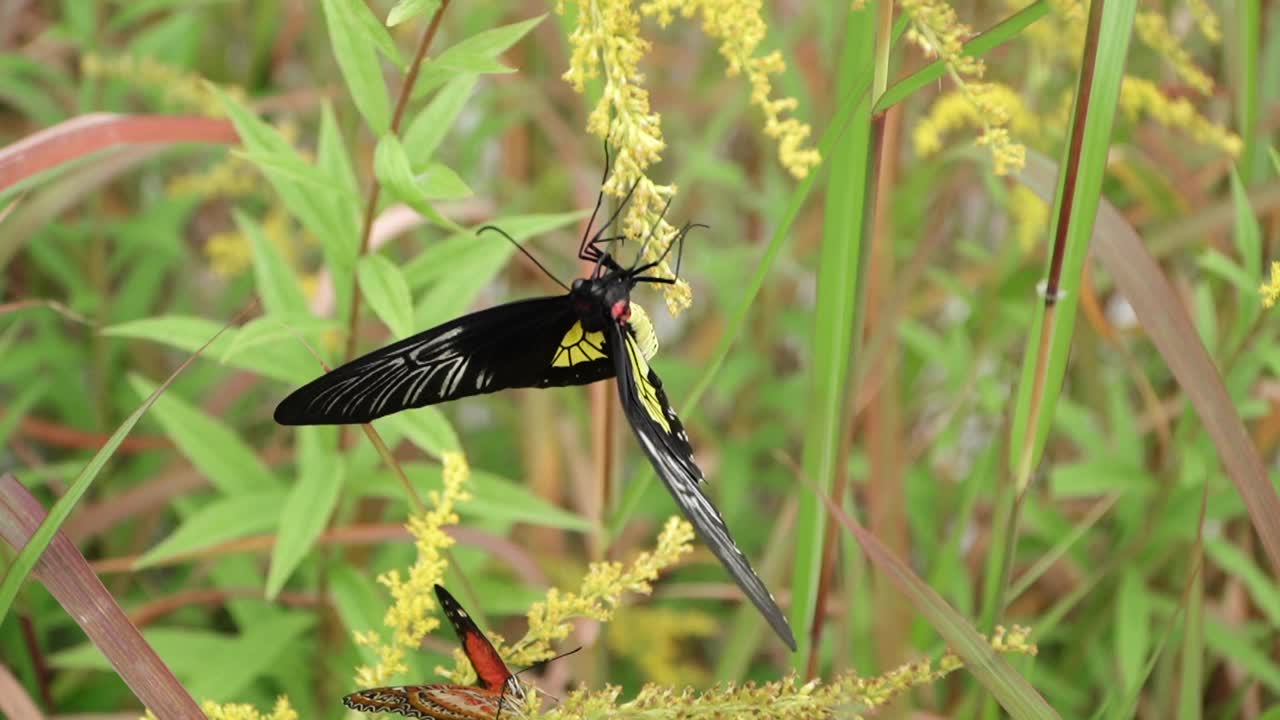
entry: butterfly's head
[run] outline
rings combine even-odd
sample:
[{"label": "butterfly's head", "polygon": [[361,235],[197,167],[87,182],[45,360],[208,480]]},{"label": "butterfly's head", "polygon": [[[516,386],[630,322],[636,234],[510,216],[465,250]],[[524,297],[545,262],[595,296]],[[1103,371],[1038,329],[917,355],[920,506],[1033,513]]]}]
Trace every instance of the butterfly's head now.
[{"label": "butterfly's head", "polygon": [[523,686],[514,674],[505,680],[503,695],[516,700],[523,701],[526,696]]},{"label": "butterfly's head", "polygon": [[630,283],[624,280],[619,282],[610,283],[605,286],[602,299],[603,305],[608,311],[609,318],[615,323],[624,324],[629,321],[631,313],[630,306]]}]

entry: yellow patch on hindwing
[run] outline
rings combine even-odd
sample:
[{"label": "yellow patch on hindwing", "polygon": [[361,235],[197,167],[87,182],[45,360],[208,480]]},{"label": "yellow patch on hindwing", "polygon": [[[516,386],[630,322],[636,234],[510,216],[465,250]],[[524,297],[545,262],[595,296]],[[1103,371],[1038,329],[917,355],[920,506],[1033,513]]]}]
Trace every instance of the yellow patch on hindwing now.
[{"label": "yellow patch on hindwing", "polygon": [[560,342],[560,346],[552,360],[552,367],[571,367],[582,363],[605,358],[604,346],[605,340],[602,332],[584,332],[580,322],[575,322]]},{"label": "yellow patch on hindwing", "polygon": [[635,337],[630,333],[625,333],[625,341],[630,358],[629,364],[638,392],[639,398],[649,416],[669,434],[671,429],[661,402],[658,397],[658,390],[649,380],[650,370],[641,347]]}]

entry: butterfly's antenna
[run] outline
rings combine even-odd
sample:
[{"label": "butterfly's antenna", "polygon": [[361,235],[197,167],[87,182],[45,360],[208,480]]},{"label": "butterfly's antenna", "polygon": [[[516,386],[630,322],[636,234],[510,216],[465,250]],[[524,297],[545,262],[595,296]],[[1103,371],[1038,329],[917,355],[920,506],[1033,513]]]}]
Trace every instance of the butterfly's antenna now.
[{"label": "butterfly's antenna", "polygon": [[684,230],[678,238],[679,244],[679,248],[677,252],[677,256],[676,267],[674,273],[675,277],[679,277],[682,260],[683,252],[685,245],[685,238],[691,229],[696,228],[711,229],[708,225],[700,223],[687,224]]},{"label": "butterfly's antenna", "polygon": [[559,654],[547,659],[538,661],[519,671],[513,674],[513,676],[518,676],[523,673],[532,670],[537,669],[554,661],[574,654],[580,651],[583,647],[579,646],[569,651]]},{"label": "butterfly's antenna", "polygon": [[567,291],[571,290],[544,266],[529,252],[516,241],[508,234],[500,228],[491,225],[487,225],[480,228],[476,231],[476,235],[492,230],[500,234],[531,261],[551,279]]},{"label": "butterfly's antenna", "polygon": [[670,284],[675,281],[670,279],[640,276],[640,274],[658,266],[666,259],[674,246],[679,245],[676,266],[673,275],[678,278],[682,261],[685,240],[689,231],[694,228],[710,229],[707,225],[699,223],[686,223],[673,241],[656,260],[633,270],[636,275],[633,279],[639,281],[657,282]]},{"label": "butterfly's antenna", "polygon": [[653,238],[657,229],[662,223],[674,197],[668,197],[667,201],[658,217],[652,225],[634,260],[630,271],[634,272],[636,268],[642,261],[648,245]]}]

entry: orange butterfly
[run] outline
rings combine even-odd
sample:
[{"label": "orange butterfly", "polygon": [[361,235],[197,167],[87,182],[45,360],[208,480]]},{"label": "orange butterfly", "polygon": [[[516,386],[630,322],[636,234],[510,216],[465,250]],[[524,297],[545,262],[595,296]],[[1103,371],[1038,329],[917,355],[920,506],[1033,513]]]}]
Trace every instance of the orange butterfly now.
[{"label": "orange butterfly", "polygon": [[498,720],[503,710],[518,712],[517,703],[525,698],[525,691],[516,676],[509,670],[492,645],[457,601],[441,585],[435,585],[435,592],[445,615],[450,621],[460,642],[478,677],[477,685],[434,684],[366,689],[343,697],[343,702],[348,708],[365,712],[384,712],[431,720]]}]

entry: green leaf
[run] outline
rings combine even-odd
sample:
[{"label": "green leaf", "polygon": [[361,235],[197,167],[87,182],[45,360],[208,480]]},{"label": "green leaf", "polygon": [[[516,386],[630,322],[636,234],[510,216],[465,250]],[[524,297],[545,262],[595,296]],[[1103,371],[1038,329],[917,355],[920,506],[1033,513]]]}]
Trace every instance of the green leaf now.
[{"label": "green leaf", "polygon": [[351,268],[355,260],[358,216],[346,183],[341,176],[325,180],[322,173],[317,172],[279,132],[223,92],[219,97],[245,148],[244,156],[255,164],[275,189],[290,212],[303,226],[320,240],[331,268]]},{"label": "green leaf", "polygon": [[[157,627],[144,630],[142,634],[148,643],[180,679],[197,677],[201,671],[207,670],[207,660],[235,642],[233,637],[211,631],[172,627]],[[108,659],[91,643],[85,642],[68,649],[53,653],[50,657],[51,666],[68,670],[84,670],[109,671],[113,669]]]},{"label": "green leaf", "polygon": [[[482,289],[493,281],[515,251],[511,243],[494,235],[476,236],[468,232],[435,244],[408,265],[405,277],[414,289],[428,283],[430,289],[417,301],[415,319],[419,327],[431,327],[465,312],[475,301]],[[501,225],[518,243],[549,226],[561,224],[583,216],[583,212],[548,216],[528,216],[501,220]]]},{"label": "green leaf", "polygon": [[1150,605],[1141,575],[1136,570],[1128,570],[1122,577],[1115,604],[1116,612],[1116,649],[1121,689],[1133,688],[1139,680],[1150,643]]},{"label": "green leaf", "polygon": [[462,75],[446,83],[425,107],[413,119],[404,135],[404,144],[412,167],[416,169],[425,167],[462,111],[478,80],[475,75]]},{"label": "green leaf", "polygon": [[1213,613],[1206,613],[1205,643],[1215,654],[1240,666],[1251,680],[1265,686],[1273,693],[1280,693],[1280,666],[1265,652],[1259,650],[1254,642],[1238,627],[1219,620]]},{"label": "green leaf", "polygon": [[[222,492],[231,495],[259,492],[278,487],[277,479],[251,448],[240,440],[230,428],[170,393],[165,395],[155,403],[154,415],[166,434],[201,473]],[[129,375],[129,382],[138,394],[144,398],[153,393],[157,386],[138,375]]]},{"label": "green leaf", "polygon": [[326,100],[322,107],[321,119],[317,149],[317,162],[326,178],[337,184],[343,195],[351,201],[348,211],[353,215],[359,212],[359,188],[339,126],[330,103]]},{"label": "green leaf", "polygon": [[376,50],[366,30],[368,21],[360,17],[371,12],[362,0],[322,0],[323,7],[332,48],[354,103],[375,135],[382,135],[388,131],[390,124],[390,103]]},{"label": "green leaf", "polygon": [[308,309],[297,275],[281,254],[278,245],[266,237],[260,225],[238,210],[233,210],[233,217],[241,232],[249,238],[253,252],[256,288],[267,313],[292,314],[306,314]]},{"label": "green leaf", "polygon": [[1240,291],[1255,294],[1258,283],[1249,273],[1247,269],[1237,264],[1235,259],[1229,257],[1216,249],[1208,249],[1196,258],[1197,266],[1202,270],[1225,281]]},{"label": "green leaf", "polygon": [[400,0],[390,11],[386,22],[387,26],[393,27],[416,17],[424,17],[434,13],[440,7],[440,0]]},{"label": "green leaf", "polygon": [[317,173],[316,168],[294,153],[232,150],[233,154],[248,161],[265,174],[269,171],[277,177],[287,180],[301,191],[313,194],[322,203],[330,203],[334,201],[339,191],[329,180]]},{"label": "green leaf", "polygon": [[432,163],[416,178],[416,184],[426,198],[430,200],[451,200],[465,198],[473,195],[473,191],[466,184],[451,168],[439,163]]},{"label": "green leaf", "polygon": [[[470,271],[477,264],[487,264],[487,260],[496,260],[500,267],[515,250],[508,242],[495,234],[478,236],[471,230],[463,231],[430,246],[407,264],[403,272],[412,289],[416,291],[431,283],[448,279],[465,281],[458,269],[465,266]],[[495,219],[490,224],[500,228],[520,244],[530,238],[575,223],[588,215],[583,210],[562,213],[519,215]],[[491,276],[483,278],[471,278],[477,290],[493,280]],[[462,298],[465,307],[474,301],[474,296]]]},{"label": "green leaf", "polygon": [[1249,291],[1255,291],[1256,285],[1261,282],[1262,270],[1261,264],[1262,256],[1262,247],[1261,230],[1256,216],[1249,201],[1247,191],[1234,168],[1230,174],[1232,199],[1235,214],[1234,233],[1235,244],[1240,256],[1242,265],[1252,281]]},{"label": "green leaf", "polygon": [[270,600],[274,599],[302,560],[310,551],[326,526],[339,498],[343,481],[344,465],[340,456],[332,456],[326,467],[300,471],[297,481],[290,491],[280,514],[280,524],[266,583],[266,597]]},{"label": "green leaf", "polygon": [[358,263],[358,281],[362,292],[377,315],[390,329],[396,338],[403,338],[413,334],[413,307],[410,292],[401,269],[380,253],[364,256]]},{"label": "green leaf", "polygon": [[396,425],[405,438],[422,450],[438,458],[445,452],[459,450],[461,446],[458,436],[442,411],[433,405],[410,411],[398,413],[381,422]]},{"label": "green leaf", "polygon": [[1219,568],[1231,576],[1242,581],[1254,603],[1268,619],[1274,627],[1280,627],[1280,591],[1272,578],[1256,565],[1251,558],[1238,547],[1219,538],[1206,540],[1205,549],[1207,554]]},{"label": "green leaf", "polygon": [[[272,314],[253,319],[241,327],[226,346],[220,357],[221,362],[235,365],[246,352],[276,345],[289,344],[301,346],[300,336],[315,345],[318,339],[325,332],[335,330],[340,327],[337,321],[327,318],[316,317],[309,314],[298,315],[280,314]],[[312,359],[312,374],[321,368]]]},{"label": "green leaf", "polygon": [[3,416],[0,416],[0,447],[7,447],[10,435],[31,409],[45,394],[49,389],[50,381],[49,377],[40,377],[12,397],[6,398]]},{"label": "green leaf", "polygon": [[411,207],[424,216],[443,227],[453,228],[455,232],[465,232],[460,226],[439,214],[434,208],[415,177],[403,146],[395,135],[385,135],[379,142],[375,152],[375,173],[379,181],[391,196]]},{"label": "green leaf", "polygon": [[[339,617],[349,634],[383,629],[382,619],[385,613],[385,603],[382,590],[367,576],[358,572],[349,565],[338,563],[329,570],[330,592]],[[373,648],[358,644],[358,649],[364,662],[370,664],[376,663],[377,658]]]},{"label": "green leaf", "polygon": [[422,67],[412,95],[417,99],[430,90],[462,74],[497,73],[507,73],[515,71],[496,60],[497,56],[506,51],[545,18],[544,14],[528,20],[480,32],[450,47]]},{"label": "green leaf", "polygon": [[[497,475],[473,469],[469,489],[473,499],[459,505],[458,510],[463,516],[499,523],[525,523],[546,527],[587,532],[596,527],[588,519],[568,511],[533,494],[527,487]],[[398,479],[390,472],[379,472],[354,489],[359,493],[397,500],[403,499],[404,491]],[[404,463],[403,469],[415,487],[422,491],[438,491],[443,487],[440,465],[424,463]]]},{"label": "green leaf", "polygon": [[[244,693],[252,681],[269,673],[276,665],[282,655],[294,648],[304,632],[314,625],[314,617],[299,613],[286,613],[273,622],[255,625],[237,636],[202,630],[166,627],[149,629],[143,632],[144,637],[192,695],[198,698],[235,698]],[[52,664],[56,667],[73,670],[112,670],[111,665],[96,647],[88,643],[51,655]]]},{"label": "green leaf", "polygon": [[286,490],[275,488],[213,500],[185,518],[173,533],[139,558],[134,567],[140,569],[173,557],[206,549],[225,542],[274,530],[279,522],[282,506],[286,500]]},{"label": "green leaf", "polygon": [[361,8],[356,8],[353,14],[359,22],[359,29],[374,46],[399,69],[403,70],[405,65],[399,49],[386,27],[362,1]]},{"label": "green leaf", "polygon": [[[101,332],[105,335],[149,340],[187,351],[193,351],[219,327],[216,323],[202,318],[187,316],[160,316],[123,323],[106,328]],[[283,339],[271,344],[261,344],[255,353],[237,353],[227,361],[235,367],[253,371],[263,376],[294,383],[306,381],[316,374],[316,360],[293,338]],[[210,346],[210,352],[226,354],[233,346],[236,333],[229,333],[231,337],[222,337]]]}]

